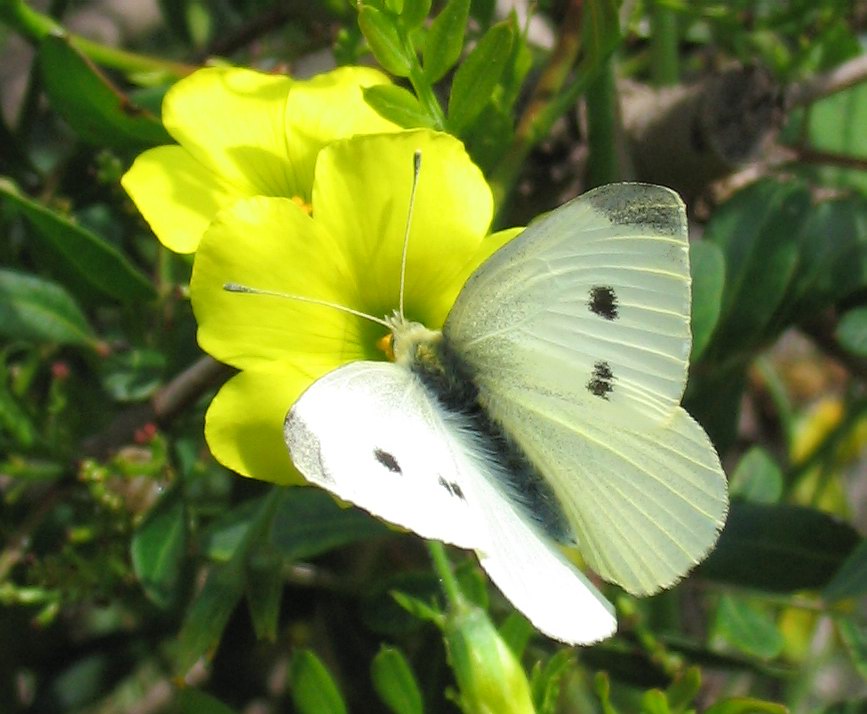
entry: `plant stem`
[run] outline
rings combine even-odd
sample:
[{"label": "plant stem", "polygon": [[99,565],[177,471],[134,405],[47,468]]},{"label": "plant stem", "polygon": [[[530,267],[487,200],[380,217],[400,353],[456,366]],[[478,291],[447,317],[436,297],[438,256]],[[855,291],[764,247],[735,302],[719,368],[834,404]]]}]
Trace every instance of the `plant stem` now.
[{"label": "plant stem", "polygon": [[612,64],[610,59],[603,64],[603,68],[587,88],[586,96],[589,152],[587,171],[588,188],[618,181],[623,179],[618,156],[618,137],[619,117],[618,97]]},{"label": "plant stem", "polygon": [[36,44],[49,34],[58,34],[67,37],[71,45],[93,61],[105,67],[118,70],[128,75],[145,73],[166,75],[176,79],[188,75],[197,68],[194,66],[160,59],[123,50],[105,45],[66,31],[62,25],[49,16],[38,12],[29,7],[23,0],[0,0],[0,19],[21,35]]},{"label": "plant stem", "polygon": [[450,608],[454,608],[462,606],[464,602],[464,597],[459,584],[454,574],[443,543],[439,541],[428,540],[427,545],[435,569],[440,578],[442,588],[444,592]]},{"label": "plant stem", "polygon": [[434,92],[432,87],[423,73],[417,59],[411,68],[409,78],[417,97],[429,115],[435,120],[435,124],[434,128],[441,130],[445,130],[446,120],[445,115]]},{"label": "plant stem", "polygon": [[652,6],[650,19],[651,25],[651,72],[653,84],[658,87],[677,84],[679,80],[679,71],[677,15],[670,8],[663,5],[657,0]]}]

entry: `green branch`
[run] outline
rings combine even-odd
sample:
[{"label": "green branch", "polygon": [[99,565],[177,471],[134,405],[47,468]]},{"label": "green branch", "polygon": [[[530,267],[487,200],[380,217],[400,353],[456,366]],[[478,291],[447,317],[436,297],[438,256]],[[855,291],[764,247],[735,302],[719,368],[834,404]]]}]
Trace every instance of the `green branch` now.
[{"label": "green branch", "polygon": [[49,16],[32,9],[22,0],[0,0],[0,20],[34,44],[38,44],[46,36],[53,34],[66,36],[72,46],[93,61],[105,67],[121,71],[127,75],[142,74],[161,74],[176,79],[188,75],[198,67],[160,59],[123,50],[99,43],[66,31],[62,25]]}]

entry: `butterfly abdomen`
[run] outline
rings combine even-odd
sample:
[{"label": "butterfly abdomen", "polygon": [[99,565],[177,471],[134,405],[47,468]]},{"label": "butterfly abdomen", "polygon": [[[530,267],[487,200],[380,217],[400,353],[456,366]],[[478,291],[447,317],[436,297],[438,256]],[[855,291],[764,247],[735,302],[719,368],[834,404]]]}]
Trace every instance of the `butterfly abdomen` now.
[{"label": "butterfly abdomen", "polygon": [[483,451],[486,463],[485,473],[495,474],[499,486],[550,538],[563,543],[574,543],[574,535],[553,492],[518,445],[498,423],[492,419],[479,401],[479,390],[473,379],[471,370],[450,347],[441,333],[432,333],[432,338],[415,342],[411,357],[406,364],[419,380],[427,392],[451,416],[458,427],[473,438]]}]

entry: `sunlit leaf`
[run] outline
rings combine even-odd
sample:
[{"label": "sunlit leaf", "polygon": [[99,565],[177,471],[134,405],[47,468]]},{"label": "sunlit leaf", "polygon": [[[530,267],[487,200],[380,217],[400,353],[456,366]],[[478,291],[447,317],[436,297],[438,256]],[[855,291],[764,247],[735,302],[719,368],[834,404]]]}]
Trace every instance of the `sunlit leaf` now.
[{"label": "sunlit leaf", "polygon": [[156,116],[132,103],[127,96],[120,92],[95,65],[60,36],[47,35],[39,45],[39,60],[44,87],[53,107],[85,141],[101,146],[108,145],[120,148],[138,148],[173,143],[172,139]]},{"label": "sunlit leaf", "polygon": [[499,81],[508,60],[513,40],[514,32],[511,22],[506,21],[495,25],[488,30],[457,70],[453,79],[448,108],[448,125],[451,132],[457,134],[479,115],[489,100],[494,89]]},{"label": "sunlit leaf", "polygon": [[414,674],[410,665],[403,653],[398,649],[390,647],[382,647],[373,660],[371,666],[371,672],[373,683],[378,695],[394,714],[422,714],[424,710],[422,696]]},{"label": "sunlit leaf", "polygon": [[747,654],[764,659],[771,659],[779,655],[784,645],[783,638],[771,616],[754,605],[749,600],[722,594],[717,610],[714,631],[717,637],[721,637],[730,645]]},{"label": "sunlit leaf", "polygon": [[783,488],[783,475],[779,466],[763,448],[756,446],[751,449],[742,457],[730,479],[730,490],[731,494],[749,501],[760,503],[775,503],[780,499]]},{"label": "sunlit leaf", "polygon": [[463,46],[464,35],[466,28],[470,4],[470,0],[448,0],[445,6],[430,25],[423,53],[423,68],[426,76],[431,83],[437,82],[453,67],[460,57]]},{"label": "sunlit leaf", "polygon": [[299,714],[346,714],[347,709],[335,682],[324,665],[315,654],[308,650],[296,650],[290,666],[290,676],[292,700]]}]

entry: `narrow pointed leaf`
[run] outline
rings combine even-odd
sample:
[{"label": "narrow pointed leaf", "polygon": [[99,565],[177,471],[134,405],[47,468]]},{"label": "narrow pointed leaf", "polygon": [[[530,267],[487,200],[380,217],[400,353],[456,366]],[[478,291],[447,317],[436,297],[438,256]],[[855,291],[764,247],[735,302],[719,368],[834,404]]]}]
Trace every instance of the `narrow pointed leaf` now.
[{"label": "narrow pointed leaf", "polygon": [[374,56],[381,66],[389,72],[397,76],[404,77],[409,75],[414,58],[410,57],[406,48],[403,43],[395,22],[389,15],[370,5],[362,5],[359,10],[358,18],[359,26],[367,41]]},{"label": "narrow pointed leaf", "polygon": [[94,347],[97,341],[88,322],[75,301],[60,285],[42,278],[10,270],[0,269],[0,336],[12,339]]},{"label": "narrow pointed leaf", "polygon": [[502,75],[509,57],[513,40],[513,30],[511,22],[506,21],[491,27],[455,73],[449,100],[448,115],[448,128],[453,133],[458,134],[478,116],[488,102]]},{"label": "narrow pointed leaf", "polygon": [[174,143],[157,116],[136,105],[114,85],[91,61],[70,45],[66,38],[49,34],[41,42],[39,48],[39,60],[44,88],[53,107],[84,141],[101,146],[107,145],[117,148],[139,148]]},{"label": "narrow pointed leaf", "polygon": [[383,647],[373,659],[371,667],[372,680],[377,693],[382,700],[394,714],[423,714],[424,710],[422,696],[417,681],[410,665],[400,650],[389,647]]},{"label": "narrow pointed leaf", "polygon": [[316,655],[308,650],[300,650],[295,653],[290,668],[291,693],[294,704],[300,714],[346,714],[347,710],[336,684],[326,668]]},{"label": "narrow pointed leaf", "polygon": [[404,128],[429,127],[434,127],[437,120],[426,113],[416,97],[406,89],[392,84],[383,84],[364,88],[363,93],[366,102],[383,117]]},{"label": "narrow pointed leaf", "polygon": [[106,296],[123,301],[134,302],[149,300],[155,296],[155,290],[147,277],[131,264],[119,250],[95,234],[77,225],[69,219],[22,195],[12,183],[7,180],[0,179],[0,196],[17,209],[35,229],[33,234],[38,238],[43,248],[52,253],[59,263],[83,282]]},{"label": "narrow pointed leaf", "polygon": [[460,59],[470,6],[470,0],[449,0],[443,9],[431,24],[424,49],[423,56],[423,66],[424,72],[430,82],[434,83],[441,79],[455,64]]}]

